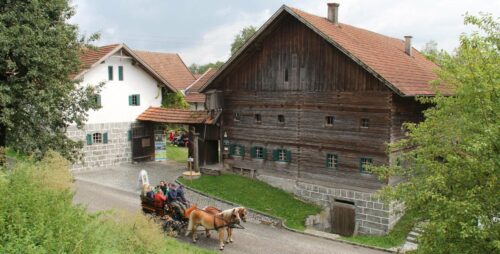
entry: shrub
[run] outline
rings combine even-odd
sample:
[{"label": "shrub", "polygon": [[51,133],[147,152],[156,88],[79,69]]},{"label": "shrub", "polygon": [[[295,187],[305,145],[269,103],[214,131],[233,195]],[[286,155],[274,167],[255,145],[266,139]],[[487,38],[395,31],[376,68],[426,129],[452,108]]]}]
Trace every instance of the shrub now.
[{"label": "shrub", "polygon": [[157,224],[150,221],[145,216],[114,212],[104,212],[93,215],[88,215],[83,206],[72,206],[73,195],[70,189],[72,178],[68,170],[68,162],[58,154],[54,152],[49,152],[44,159],[38,162],[18,162],[12,171],[0,171],[0,226],[0,253],[149,253],[211,253],[208,251],[200,249],[166,238]]}]

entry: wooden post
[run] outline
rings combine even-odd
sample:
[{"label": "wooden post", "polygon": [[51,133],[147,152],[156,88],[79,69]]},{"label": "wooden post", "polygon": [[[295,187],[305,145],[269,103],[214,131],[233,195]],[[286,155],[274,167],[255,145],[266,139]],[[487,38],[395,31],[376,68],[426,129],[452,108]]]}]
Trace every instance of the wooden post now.
[{"label": "wooden post", "polygon": [[198,141],[199,133],[197,133],[193,132],[193,152],[194,164],[194,168],[196,172],[199,172],[199,162]]}]

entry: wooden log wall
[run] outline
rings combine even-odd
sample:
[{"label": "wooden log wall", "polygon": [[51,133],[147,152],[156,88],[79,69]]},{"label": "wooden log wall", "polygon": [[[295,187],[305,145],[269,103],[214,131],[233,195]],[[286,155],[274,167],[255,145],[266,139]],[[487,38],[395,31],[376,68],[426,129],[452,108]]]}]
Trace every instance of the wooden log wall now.
[{"label": "wooden log wall", "polygon": [[[212,87],[224,92],[223,128],[228,134],[228,138],[231,143],[245,146],[245,156],[226,160],[227,165],[242,168],[255,168],[261,173],[316,182],[328,186],[345,186],[352,189],[373,190],[380,188],[382,184],[372,175],[359,172],[360,157],[372,158],[375,164],[389,163],[386,153],[386,144],[391,141],[391,129],[393,118],[393,92],[372,75],[301,23],[285,13],[273,27],[265,38],[257,38],[256,43],[229,67],[229,71],[218,78]],[[272,162],[272,149],[286,149],[292,152],[291,163]],[[260,146],[267,149],[266,160],[251,159],[250,151],[253,146]],[[326,167],[326,154],[337,154],[339,158],[339,169],[330,169]],[[333,126],[326,126],[326,116],[334,116],[335,120]],[[369,128],[361,128],[361,118],[369,119]],[[285,124],[278,123],[278,115],[284,115]],[[260,114],[261,122],[256,122],[255,114]],[[239,121],[235,121],[235,112],[240,115]]]}]

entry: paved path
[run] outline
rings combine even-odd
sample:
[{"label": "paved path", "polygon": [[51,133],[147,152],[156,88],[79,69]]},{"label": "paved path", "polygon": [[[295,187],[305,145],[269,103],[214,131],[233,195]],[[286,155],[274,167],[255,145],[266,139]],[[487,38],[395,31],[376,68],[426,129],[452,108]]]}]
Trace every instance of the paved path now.
[{"label": "paved path", "polygon": [[[320,254],[324,253],[333,254],[350,254],[387,253],[347,244],[304,235],[264,225],[253,223],[245,223],[246,230],[239,230],[235,229],[234,238],[235,242],[226,246],[224,253],[270,253],[311,254]],[[74,200],[75,203],[86,204],[89,212],[94,212],[113,208],[136,212],[140,212],[140,204],[137,194],[118,190],[82,180],[76,182],[76,194]],[[218,241],[213,233],[212,238],[208,239],[201,234],[199,234],[198,246],[214,250],[218,250]],[[178,238],[182,241],[190,242],[190,238],[182,236]]]},{"label": "paved path", "polygon": [[[142,164],[127,164],[104,170],[74,174],[76,178],[76,194],[74,198],[75,203],[85,204],[89,212],[93,212],[110,209],[119,209],[134,212],[140,212],[140,204],[138,194],[136,194],[137,176],[140,169],[144,168],[148,171],[151,183],[156,184],[161,179],[171,182],[183,172],[182,165],[172,163],[168,164],[158,163],[144,163]],[[226,246],[224,253],[277,253],[318,254],[322,253],[335,254],[350,254],[387,253],[379,251],[292,232],[287,230],[259,224],[254,221],[245,223],[246,230],[235,229],[234,238],[235,242]],[[214,232],[209,240],[203,234],[199,234],[198,246],[218,251],[218,243]],[[188,191],[186,195],[200,206],[208,204],[222,206],[217,201],[204,199],[202,196]],[[181,236],[177,239],[187,242],[191,242],[189,237]]]}]

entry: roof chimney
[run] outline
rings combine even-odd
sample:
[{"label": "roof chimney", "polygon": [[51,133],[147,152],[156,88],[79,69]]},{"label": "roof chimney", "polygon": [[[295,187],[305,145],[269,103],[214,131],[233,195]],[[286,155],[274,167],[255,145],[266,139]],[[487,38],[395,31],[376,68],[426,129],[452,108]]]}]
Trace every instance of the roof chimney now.
[{"label": "roof chimney", "polygon": [[337,3],[329,3],[327,4],[328,8],[328,16],[327,16],[329,21],[336,25],[338,25],[338,10],[339,4]]},{"label": "roof chimney", "polygon": [[405,40],[405,53],[410,56],[412,56],[412,36],[406,35],[408,36],[404,36]]}]

